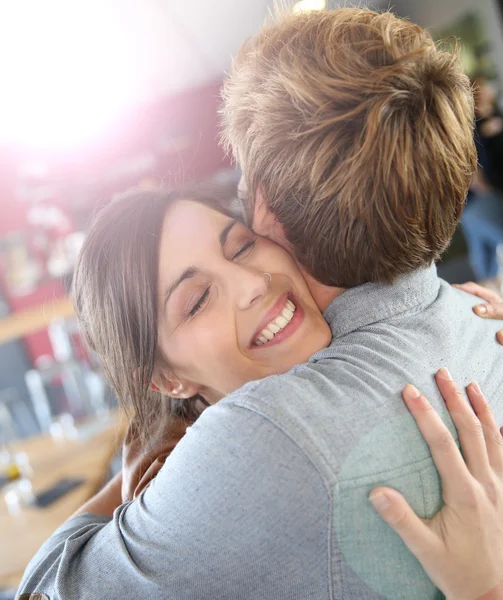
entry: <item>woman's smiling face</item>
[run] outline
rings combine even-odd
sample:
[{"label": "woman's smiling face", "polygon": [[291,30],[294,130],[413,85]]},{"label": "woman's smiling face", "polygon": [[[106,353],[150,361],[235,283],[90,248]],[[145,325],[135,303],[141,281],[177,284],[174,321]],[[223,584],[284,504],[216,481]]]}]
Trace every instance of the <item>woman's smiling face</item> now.
[{"label": "woman's smiling face", "polygon": [[304,362],[315,352],[328,345],[331,338],[330,329],[316,306],[294,261],[284,249],[267,239],[258,237],[243,224],[202,204],[181,199],[168,208],[164,221],[159,253],[158,298],[158,342],[162,355],[177,383],[166,387],[163,377],[155,378],[165,390],[173,395],[187,396],[202,393],[211,403],[250,381],[286,371],[295,365]]}]

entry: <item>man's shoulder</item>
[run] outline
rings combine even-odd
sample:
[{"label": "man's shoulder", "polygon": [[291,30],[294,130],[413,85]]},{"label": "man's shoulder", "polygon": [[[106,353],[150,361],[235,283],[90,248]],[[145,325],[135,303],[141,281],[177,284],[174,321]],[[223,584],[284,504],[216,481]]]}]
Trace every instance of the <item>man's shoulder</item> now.
[{"label": "man's shoulder", "polygon": [[285,373],[272,375],[260,380],[250,382],[234,392],[221,401],[227,405],[232,405],[268,413],[272,411],[276,416],[284,412],[294,412],[297,405],[305,407],[312,403],[319,403],[319,399],[324,396],[329,396],[335,401],[339,390],[345,388],[342,384],[347,378],[346,371],[351,371],[351,366],[344,363],[336,349],[332,352],[328,352],[321,358],[297,365]]}]

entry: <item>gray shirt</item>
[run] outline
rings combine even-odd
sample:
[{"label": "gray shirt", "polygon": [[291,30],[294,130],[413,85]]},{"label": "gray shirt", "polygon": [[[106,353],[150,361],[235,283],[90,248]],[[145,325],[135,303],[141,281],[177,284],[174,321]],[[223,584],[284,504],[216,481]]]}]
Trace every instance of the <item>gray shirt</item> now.
[{"label": "gray shirt", "polygon": [[178,445],[150,487],[137,500],[117,508],[112,519],[88,514],[69,519],[41,548],[26,570],[19,592],[44,592],[51,599],[136,600],[158,598],[202,600],[247,599],[262,600],[394,598],[411,600],[442,598],[397,535],[374,512],[367,495],[376,485],[387,484],[401,491],[421,517],[430,517],[442,506],[440,482],[427,447],[401,399],[401,389],[410,381],[424,392],[454,431],[432,377],[437,369],[446,365],[461,386],[476,378],[490,401],[499,424],[503,424],[503,351],[496,343],[495,334],[503,322],[482,320],[471,313],[474,298],[438,280],[434,266],[401,278],[392,286],[368,284],[347,291],[333,301],[324,315],[334,331],[331,345],[288,373],[248,384],[206,411]]}]

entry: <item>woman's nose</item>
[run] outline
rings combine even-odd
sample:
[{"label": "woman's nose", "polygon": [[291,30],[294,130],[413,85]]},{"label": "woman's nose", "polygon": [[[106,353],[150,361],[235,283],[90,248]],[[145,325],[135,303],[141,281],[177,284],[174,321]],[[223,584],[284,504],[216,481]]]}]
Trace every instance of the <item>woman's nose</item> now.
[{"label": "woman's nose", "polygon": [[251,307],[262,297],[268,292],[271,277],[267,274],[254,269],[248,269],[244,267],[240,267],[240,273],[236,275],[235,281],[236,285],[236,303],[239,310],[246,310]]}]

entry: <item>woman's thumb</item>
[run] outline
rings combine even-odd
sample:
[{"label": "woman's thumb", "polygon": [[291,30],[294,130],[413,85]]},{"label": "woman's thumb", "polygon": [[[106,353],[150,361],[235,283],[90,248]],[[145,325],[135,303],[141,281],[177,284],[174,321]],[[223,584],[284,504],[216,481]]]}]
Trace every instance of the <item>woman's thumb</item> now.
[{"label": "woman's thumb", "polygon": [[374,488],[370,494],[369,498],[375,509],[383,519],[401,538],[407,546],[418,558],[423,550],[427,550],[433,542],[433,534],[424,520],[418,517],[411,508],[403,496],[398,491],[384,487]]}]

